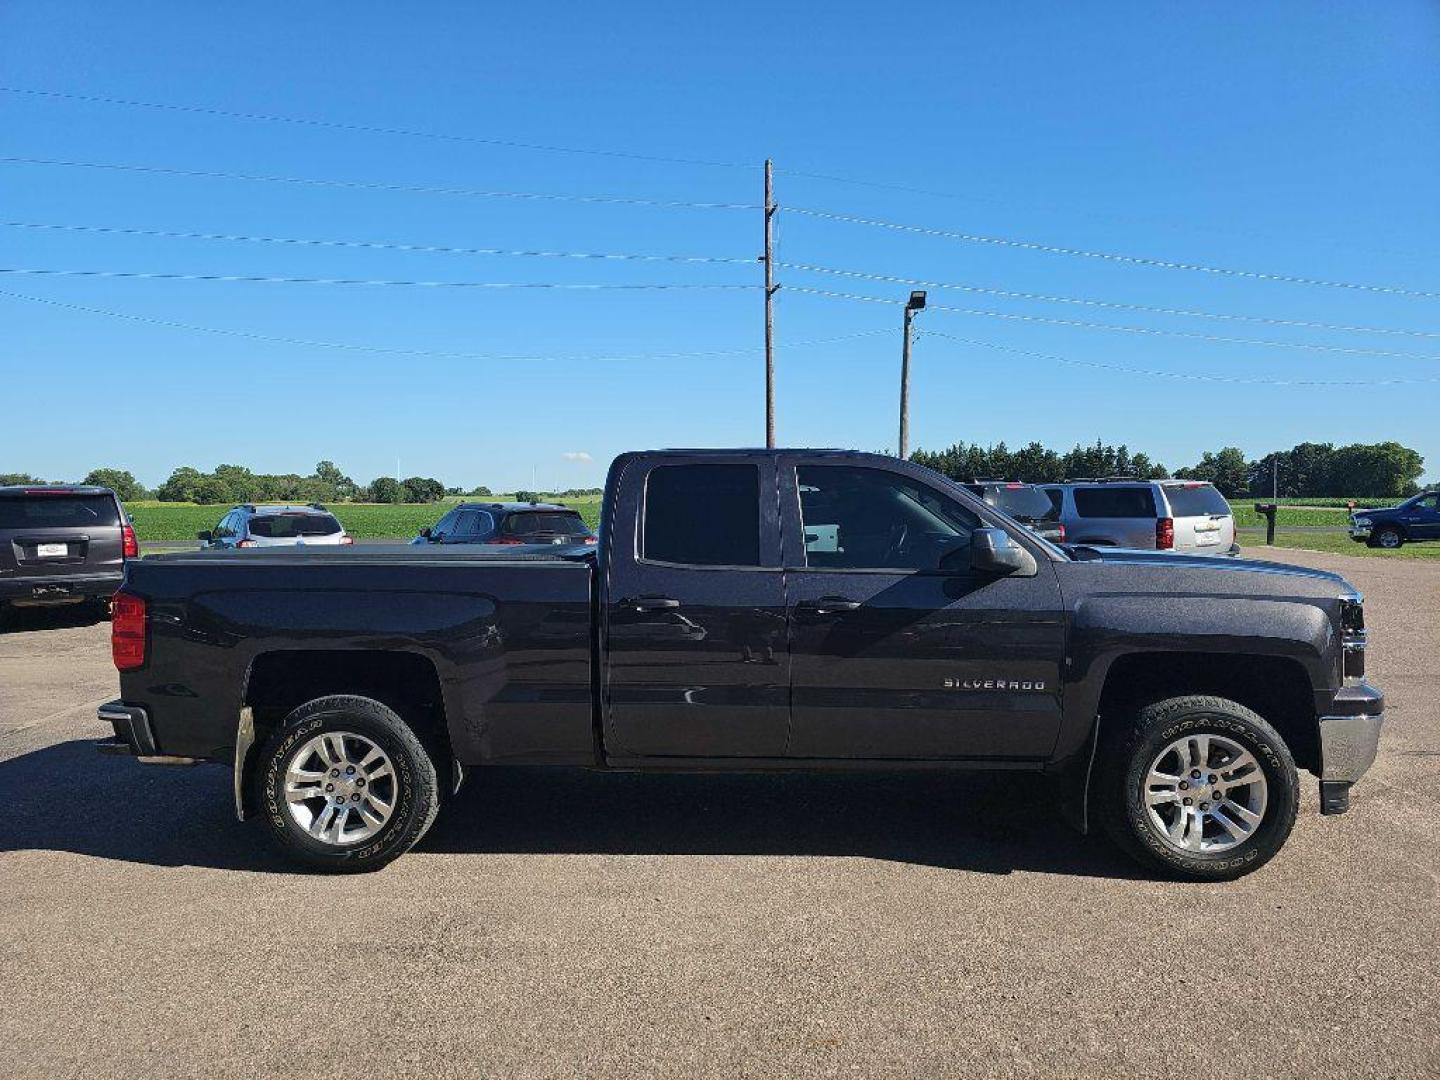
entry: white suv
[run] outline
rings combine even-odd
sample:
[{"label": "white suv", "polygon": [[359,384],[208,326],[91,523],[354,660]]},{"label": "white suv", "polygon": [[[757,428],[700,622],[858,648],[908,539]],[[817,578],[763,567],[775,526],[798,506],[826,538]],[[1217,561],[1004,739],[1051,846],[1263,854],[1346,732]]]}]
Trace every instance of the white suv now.
[{"label": "white suv", "polygon": [[1138,481],[1130,477],[1098,480],[1077,480],[1043,486],[1064,526],[1068,544],[1177,551],[1189,554],[1238,555],[1232,511],[1226,500],[1210,482],[1175,480]]},{"label": "white suv", "polygon": [[323,505],[313,504],[302,506],[260,506],[245,504],[229,511],[214,528],[197,534],[204,548],[216,549],[353,544],[353,540],[345,531],[337,519]]}]

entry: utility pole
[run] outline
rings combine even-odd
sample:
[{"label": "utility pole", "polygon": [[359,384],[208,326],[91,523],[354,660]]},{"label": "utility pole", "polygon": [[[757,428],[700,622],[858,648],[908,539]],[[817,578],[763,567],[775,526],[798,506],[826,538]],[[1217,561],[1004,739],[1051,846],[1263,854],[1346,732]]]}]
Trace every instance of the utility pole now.
[{"label": "utility pole", "polygon": [[765,309],[764,313],[765,351],[766,441],[767,448],[775,448],[774,359],[773,299],[776,288],[774,281],[773,222],[776,209],[773,197],[773,161],[767,158],[764,164],[764,254],[762,258],[764,269]]},{"label": "utility pole", "polygon": [[1272,456],[1272,499],[1278,502],[1278,452]]},{"label": "utility pole", "polygon": [[903,460],[907,458],[909,437],[908,432],[908,396],[913,314],[925,307],[927,295],[925,291],[914,291],[907,302],[903,314],[903,335],[900,401],[899,438],[899,457]]}]

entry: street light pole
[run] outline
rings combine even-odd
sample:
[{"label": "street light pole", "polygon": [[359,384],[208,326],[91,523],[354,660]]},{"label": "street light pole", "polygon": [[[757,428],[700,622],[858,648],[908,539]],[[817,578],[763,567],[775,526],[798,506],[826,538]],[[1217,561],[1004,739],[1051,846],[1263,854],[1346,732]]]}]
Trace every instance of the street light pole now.
[{"label": "street light pole", "polygon": [[908,455],[909,433],[908,400],[912,328],[913,315],[926,306],[926,291],[914,291],[907,302],[903,314],[903,335],[900,398],[899,439],[899,456],[903,461]]},{"label": "street light pole", "polygon": [[773,301],[776,288],[774,281],[774,258],[773,223],[776,209],[773,196],[773,162],[768,158],[764,164],[764,274],[764,314],[766,441],[767,448],[775,448],[775,410],[774,387],[775,382]]}]

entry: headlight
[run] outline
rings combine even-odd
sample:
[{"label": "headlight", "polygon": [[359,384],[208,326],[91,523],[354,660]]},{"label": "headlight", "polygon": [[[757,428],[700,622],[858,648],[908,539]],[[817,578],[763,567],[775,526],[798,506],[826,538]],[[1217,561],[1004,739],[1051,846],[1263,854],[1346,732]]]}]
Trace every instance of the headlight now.
[{"label": "headlight", "polygon": [[1372,524],[1372,520],[1367,517],[1356,517],[1353,519],[1353,523],[1357,526],[1369,526]]}]

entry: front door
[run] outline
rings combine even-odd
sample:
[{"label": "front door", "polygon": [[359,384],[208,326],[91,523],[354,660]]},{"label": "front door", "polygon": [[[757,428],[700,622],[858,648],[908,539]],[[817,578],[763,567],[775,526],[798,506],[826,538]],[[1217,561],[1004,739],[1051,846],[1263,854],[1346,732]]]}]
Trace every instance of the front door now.
[{"label": "front door", "polygon": [[698,464],[691,455],[668,461],[649,457],[629,465],[646,473],[618,482],[624,504],[616,508],[615,519],[635,523],[634,531],[610,536],[604,634],[606,645],[606,748],[611,758],[680,757],[691,758],[778,757],[784,754],[789,716],[789,669],[773,460],[715,455]]},{"label": "front door", "polygon": [[1042,554],[1036,576],[999,578],[970,571],[965,549],[973,529],[992,523],[917,470],[781,458],[779,475],[785,548],[792,686],[792,722],[788,756],[804,758],[1035,760],[1051,754],[1060,724],[1060,680],[1064,641],[1060,596],[1052,564]]}]

